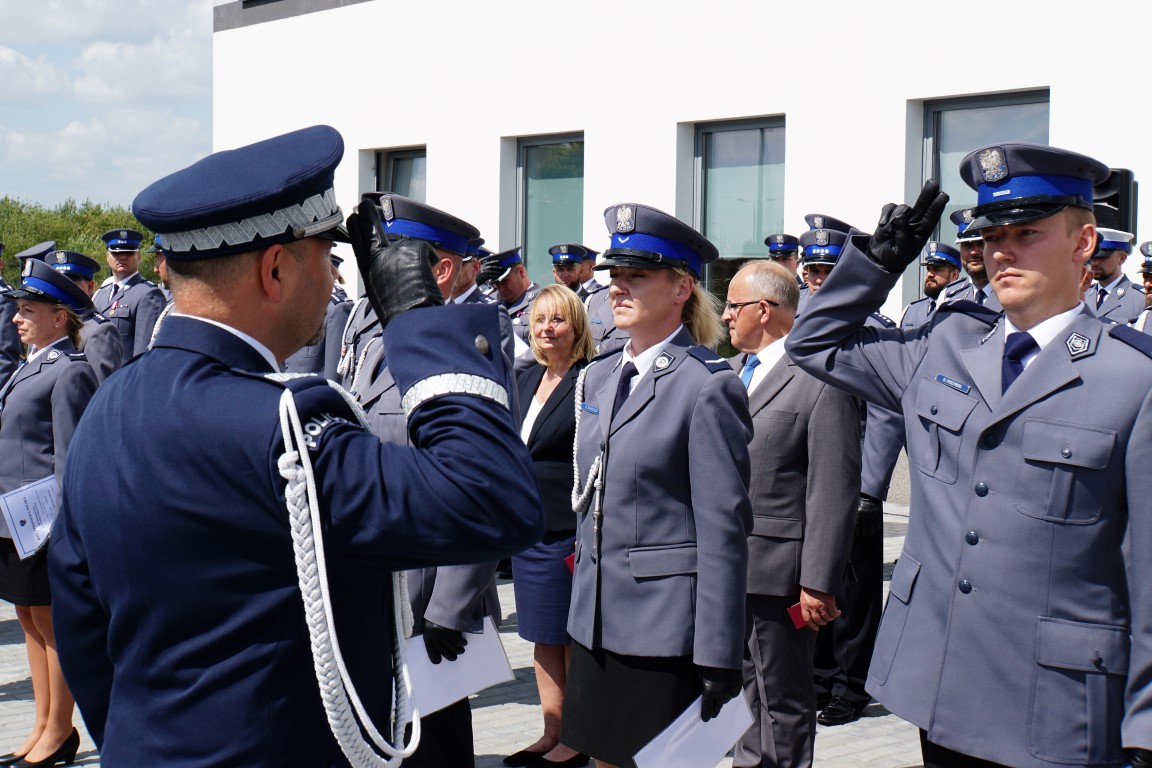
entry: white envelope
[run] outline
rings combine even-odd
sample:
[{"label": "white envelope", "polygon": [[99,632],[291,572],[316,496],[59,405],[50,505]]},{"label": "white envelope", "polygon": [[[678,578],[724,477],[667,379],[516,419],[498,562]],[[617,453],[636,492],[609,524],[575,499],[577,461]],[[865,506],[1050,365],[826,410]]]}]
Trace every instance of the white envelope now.
[{"label": "white envelope", "polygon": [[7,525],[20,559],[24,559],[34,554],[48,537],[57,512],[57,483],[54,474],[26,485],[0,496],[0,510]]},{"label": "white envelope", "polygon": [[407,640],[407,657],[413,689],[413,695],[421,715],[428,715],[466,697],[497,684],[513,680],[514,676],[492,618],[486,616],[482,634],[465,633],[468,645],[455,661],[442,660],[440,664],[431,664],[421,635],[415,635]]},{"label": "white envelope", "polygon": [[717,765],[753,723],[753,718],[742,691],[723,706],[718,715],[707,722],[703,722],[700,717],[701,701],[699,697],[670,725],[637,753],[634,758],[638,768],[711,768]]}]

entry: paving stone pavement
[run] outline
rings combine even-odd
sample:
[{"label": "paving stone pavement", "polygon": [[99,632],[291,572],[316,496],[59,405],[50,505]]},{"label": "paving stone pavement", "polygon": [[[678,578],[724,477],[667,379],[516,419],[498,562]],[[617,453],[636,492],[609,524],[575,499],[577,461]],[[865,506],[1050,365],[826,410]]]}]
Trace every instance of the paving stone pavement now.
[{"label": "paving stone pavement", "polygon": [[[511,581],[501,581],[499,590],[505,618],[501,634],[516,680],[487,690],[473,699],[477,768],[498,768],[503,757],[536,741],[542,729],[532,669],[532,647],[516,635],[516,614]],[[856,723],[831,728],[819,726],[816,739],[815,765],[819,768],[896,768],[921,765],[917,730],[874,703]],[[22,634],[11,605],[0,602],[0,755],[10,751],[21,743],[33,719],[34,708]],[[885,562],[890,565],[899,554],[907,524],[908,507],[887,504],[885,519]],[[99,766],[98,756],[78,714],[75,718],[83,740],[76,765]],[[730,758],[718,765],[731,766]]]}]

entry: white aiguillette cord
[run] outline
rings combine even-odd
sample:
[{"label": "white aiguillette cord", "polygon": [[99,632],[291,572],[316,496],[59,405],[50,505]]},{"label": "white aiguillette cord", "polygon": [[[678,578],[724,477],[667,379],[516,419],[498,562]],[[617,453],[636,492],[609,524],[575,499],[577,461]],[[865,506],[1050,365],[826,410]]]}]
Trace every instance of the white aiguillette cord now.
[{"label": "white aiguillette cord", "polygon": [[[280,416],[285,448],[277,467],[287,482],[285,491],[300,589],[303,599],[315,670],[323,704],[331,730],[343,752],[354,768],[398,768],[402,760],[414,753],[420,739],[420,721],[413,697],[406,655],[405,639],[412,629],[412,618],[404,571],[393,574],[393,631],[394,693],[391,717],[393,726],[392,744],[381,735],[364,709],[344,662],[336,636],[326,568],[317,488],[302,425],[291,389],[285,389],[281,397]],[[362,426],[371,433],[363,410],[343,388],[329,382],[348,404]],[[392,746],[402,743],[409,723],[412,727],[411,739],[407,746]],[[268,378],[280,381],[296,376],[292,374],[270,374]],[[386,760],[377,750],[390,756]],[[372,744],[364,739],[366,732]]]}]

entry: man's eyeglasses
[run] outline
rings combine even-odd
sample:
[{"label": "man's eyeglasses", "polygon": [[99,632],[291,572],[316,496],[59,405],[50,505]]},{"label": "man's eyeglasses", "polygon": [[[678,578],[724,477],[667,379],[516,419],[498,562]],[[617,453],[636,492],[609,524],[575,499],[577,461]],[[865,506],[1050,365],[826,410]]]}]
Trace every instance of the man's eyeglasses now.
[{"label": "man's eyeglasses", "polygon": [[771,300],[764,299],[750,301],[733,303],[734,302],[727,302],[723,305],[726,311],[736,311],[742,307],[757,304],[763,301],[774,307],[779,307],[780,304]]}]

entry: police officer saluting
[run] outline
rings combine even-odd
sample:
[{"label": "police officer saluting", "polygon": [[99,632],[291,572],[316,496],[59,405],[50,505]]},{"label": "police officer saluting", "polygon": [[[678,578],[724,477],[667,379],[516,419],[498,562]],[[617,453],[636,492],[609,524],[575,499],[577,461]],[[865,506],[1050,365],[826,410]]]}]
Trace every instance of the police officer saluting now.
[{"label": "police officer saluting", "polygon": [[[332,291],[330,249],[342,220],[331,182],[345,149],[339,132],[317,126],[212,155],[155,183],[136,196],[132,211],[143,224],[163,235],[175,305],[150,350],[129,363],[99,389],[77,431],[65,470],[62,500],[50,544],[49,565],[62,666],[106,765],[229,766],[311,766],[396,764],[412,750],[399,745],[412,715],[410,692],[393,681],[403,678],[402,582],[393,573],[422,566],[496,560],[538,541],[543,526],[530,459],[509,412],[512,378],[500,352],[497,309],[482,305],[442,306],[426,243],[385,243],[375,203],[362,203],[347,226],[388,350],[389,369],[400,389],[412,447],[384,443],[362,427],[345,393],[321,377],[276,374],[282,361],[320,331]],[[149,412],[123,407],[143,391],[159,406]],[[131,462],[108,462],[108,445],[132,451]],[[490,482],[493,464],[507,469],[499,485]]]},{"label": "police officer saluting", "polygon": [[1004,308],[1004,315],[966,301],[948,303],[916,331],[859,329],[864,315],[880,305],[931,234],[948,199],[930,180],[913,207],[886,205],[873,235],[854,232],[839,266],[788,339],[787,349],[800,366],[819,378],[905,414],[912,482],[911,516],[869,672],[869,690],[887,709],[920,727],[925,766],[1058,766],[1149,765],[1152,747],[1152,516],[1147,468],[1152,459],[1152,347],[1147,336],[1124,325],[1103,323],[1080,302],[1081,278],[1096,241],[1091,192],[1110,172],[1105,164],[1073,152],[1029,143],[978,148],[962,160],[961,176],[979,194],[971,227],[982,232],[990,281]]}]

